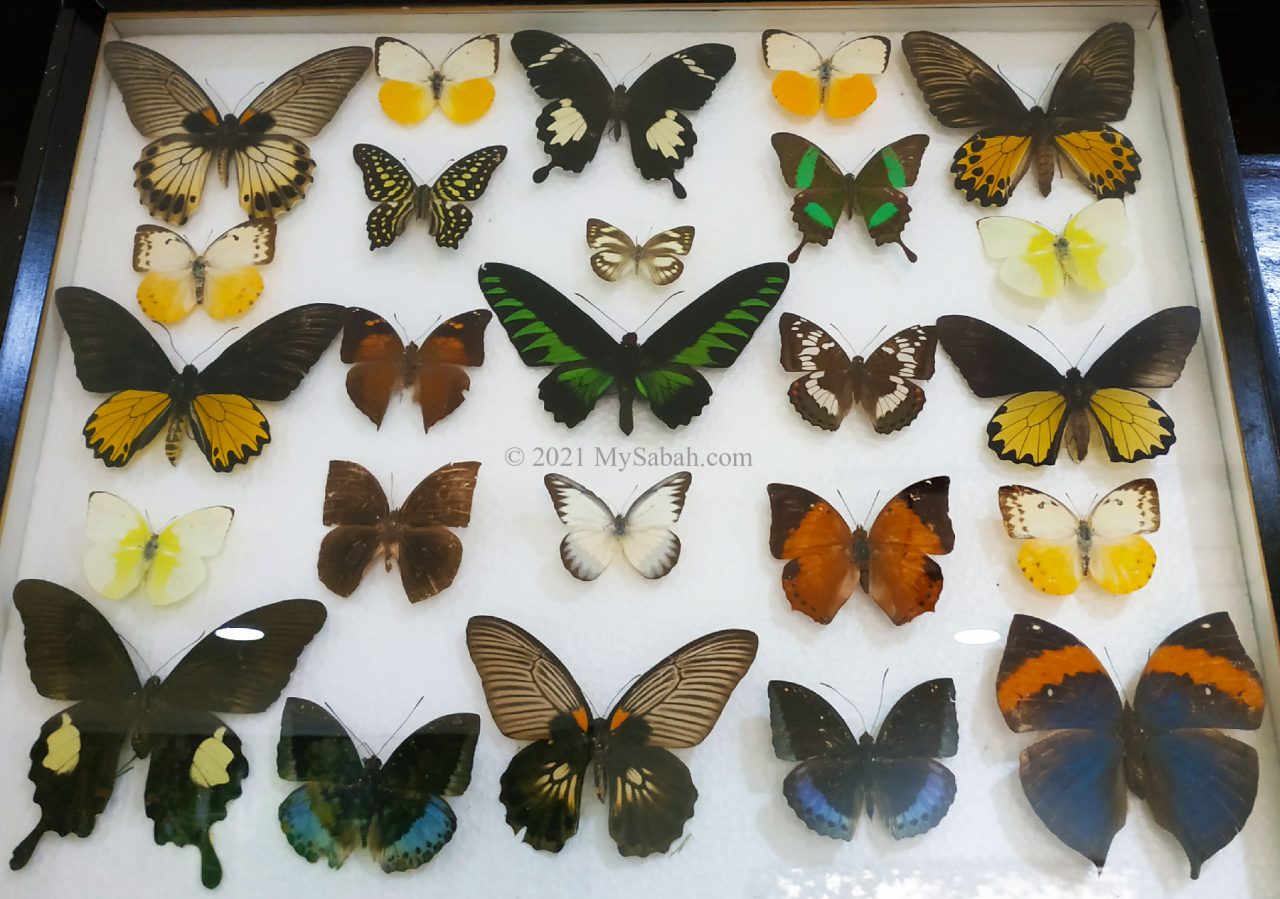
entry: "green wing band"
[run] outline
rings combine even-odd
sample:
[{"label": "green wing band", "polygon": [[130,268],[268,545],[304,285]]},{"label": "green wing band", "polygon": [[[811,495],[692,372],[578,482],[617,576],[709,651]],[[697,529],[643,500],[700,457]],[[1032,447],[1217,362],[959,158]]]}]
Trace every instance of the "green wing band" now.
[{"label": "green wing band", "polygon": [[588,316],[555,289],[527,271],[499,263],[488,263],[480,267],[479,286],[486,300],[526,365],[535,367],[557,365],[596,358],[598,367],[616,356],[618,343]]},{"label": "green wing band", "polygon": [[727,367],[733,363],[781,296],[789,278],[789,269],[783,263],[768,263],[743,270],[729,277],[685,308],[654,334],[643,346],[643,353],[650,369],[659,370],[669,363],[705,367]]}]

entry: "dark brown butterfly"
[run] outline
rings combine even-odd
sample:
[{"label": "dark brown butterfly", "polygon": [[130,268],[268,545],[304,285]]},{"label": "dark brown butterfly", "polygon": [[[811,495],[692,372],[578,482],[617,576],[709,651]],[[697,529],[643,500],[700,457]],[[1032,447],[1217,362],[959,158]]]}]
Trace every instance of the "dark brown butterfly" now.
[{"label": "dark brown butterfly", "polygon": [[348,310],[341,349],[341,361],[354,365],[346,377],[347,392],[354,405],[379,428],[392,396],[401,390],[412,388],[421,409],[425,431],[457,409],[463,402],[471,380],[463,367],[478,367],[484,363],[484,331],[493,314],[487,309],[472,310],[448,319],[433,330],[420,347],[413,341],[406,346],[387,319],[365,309],[353,307]]},{"label": "dark brown butterfly", "polygon": [[325,586],[342,597],[350,596],[360,583],[366,570],[380,554],[389,573],[394,559],[398,561],[402,583],[409,601],[416,602],[439,593],[451,584],[460,567],[463,548],[460,539],[447,528],[468,526],[479,462],[458,462],[442,466],[418,484],[399,509],[392,510],[382,486],[367,469],[351,461],[330,461],[322,523],[334,527],[322,540],[318,561],[318,575]]},{"label": "dark brown butterfly", "polygon": [[1027,109],[1009,83],[990,66],[952,39],[925,30],[906,33],[901,46],[930,110],[945,127],[977,129],[956,152],[951,168],[957,188],[984,206],[1003,206],[1028,168],[1034,166],[1041,194],[1048,196],[1059,158],[1098,198],[1119,197],[1135,192],[1141,159],[1129,139],[1106,123],[1125,119],[1131,102],[1134,80],[1134,31],[1127,23],[1112,23],[1102,27],[1083,42],[1063,68],[1045,109],[1037,106]]},{"label": "dark brown butterfly", "polygon": [[781,347],[781,364],[785,371],[806,373],[791,384],[788,393],[793,407],[811,425],[833,431],[838,428],[855,403],[860,406],[878,433],[887,434],[910,425],[922,409],[925,399],[923,389],[905,379],[927,380],[933,375],[936,340],[934,326],[913,326],[894,335],[882,343],[865,359],[859,355],[851,358],[825,330],[801,316],[785,312],[780,319]]}]

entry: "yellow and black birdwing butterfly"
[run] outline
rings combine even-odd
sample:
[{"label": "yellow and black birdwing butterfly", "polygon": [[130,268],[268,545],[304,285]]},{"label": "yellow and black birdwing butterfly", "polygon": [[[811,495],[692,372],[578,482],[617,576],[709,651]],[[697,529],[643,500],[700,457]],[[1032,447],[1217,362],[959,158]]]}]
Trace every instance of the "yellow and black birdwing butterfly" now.
[{"label": "yellow and black birdwing butterfly", "polygon": [[989,65],[952,39],[929,31],[912,31],[903,36],[902,49],[930,110],[945,127],[977,129],[956,151],[951,171],[955,176],[955,186],[984,206],[1003,206],[1028,168],[1034,167],[1041,194],[1048,196],[1059,159],[1100,199],[1134,193],[1141,160],[1129,139],[1106,123],[1125,119],[1131,102],[1134,80],[1134,31],[1127,23],[1111,23],[1097,30],[1083,42],[1063,68],[1046,107],[1026,108],[1010,84]]},{"label": "yellow and black birdwing butterfly", "polygon": [[241,206],[249,217],[276,217],[301,201],[313,177],[314,161],[307,146],[299,138],[315,136],[329,122],[373,59],[370,48],[349,45],[319,54],[289,70],[265,88],[240,114],[221,114],[207,94],[189,74],[159,52],[125,41],[110,41],[104,47],[104,61],[120,90],[130,119],[143,137],[156,138],[144,148],[134,169],[141,202],[155,216],[172,223],[184,224],[199,206],[210,162],[216,162],[220,180],[227,185],[231,157],[235,159]]},{"label": "yellow and black birdwing butterfly", "polygon": [[515,755],[502,776],[500,798],[506,807],[508,824],[536,849],[558,852],[578,828],[583,785],[591,768],[598,797],[608,805],[610,834],[622,856],[644,856],[667,851],[692,816],[697,793],[688,769],[669,749],[695,747],[709,735],[731,694],[754,660],[759,640],[753,632],[738,629],[717,631],[686,644],[639,677],[623,695],[606,719],[595,717],[581,689],[560,660],[531,634],[507,620],[479,615],[467,623],[467,646],[482,683],[489,708],[501,732],[514,740],[533,741]]},{"label": "yellow and black birdwing butterfly", "polygon": [[166,456],[176,465],[186,428],[215,471],[227,471],[259,454],[271,438],[268,420],[253,400],[282,401],[292,392],[343,326],[346,310],[335,304],[309,304],[283,312],[248,332],[202,371],[188,363],[180,373],[140,322],[116,302],[90,289],[68,287],[58,289],[54,298],[73,350],[77,377],[88,392],[113,394],[89,416],[83,431],[87,446],[109,467],[123,466],[166,428]]},{"label": "yellow and black birdwing butterfly", "polygon": [[219,884],[223,870],[212,844],[211,827],[226,816],[228,804],[238,797],[249,768],[238,736],[218,715],[261,713],[274,703],[290,679],[299,656],[327,619],[323,603],[296,598],[259,607],[229,620],[196,643],[163,679],[153,674],[142,682],[119,636],[98,610],[72,591],[47,581],[28,579],[14,587],[14,602],[23,623],[27,661],[33,684],[43,697],[75,703],[47,719],[30,751],[30,774],[41,819],[15,849],[9,865],[16,871],[27,864],[44,832],[88,837],[112,795],[126,741],[138,758],[151,758],[145,789],[145,812],[153,820],[155,843],[199,847],[202,883],[209,889]]},{"label": "yellow and black birdwing butterfly", "polygon": [[1174,423],[1163,408],[1137,388],[1168,388],[1176,382],[1199,335],[1200,313],[1194,306],[1164,308],[1135,325],[1106,350],[1083,375],[1075,366],[1064,373],[1007,333],[973,317],[947,314],[936,322],[939,341],[977,397],[1013,396],[1001,405],[987,427],[990,448],[1002,459],[1039,466],[1054,464],[1064,440],[1070,457],[1079,462],[1087,455],[1093,422],[1097,426],[1111,462],[1133,462],[1166,454],[1175,441]]}]

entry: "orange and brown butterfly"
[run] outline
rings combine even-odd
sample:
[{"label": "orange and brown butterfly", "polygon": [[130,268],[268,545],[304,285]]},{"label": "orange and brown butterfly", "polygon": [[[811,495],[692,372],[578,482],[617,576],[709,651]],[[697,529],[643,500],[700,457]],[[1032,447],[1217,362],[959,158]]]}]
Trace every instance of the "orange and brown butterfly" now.
[{"label": "orange and brown butterfly", "polygon": [[488,309],[476,309],[449,318],[434,329],[420,345],[412,341],[407,345],[386,319],[366,309],[353,307],[348,310],[341,348],[341,361],[353,365],[346,378],[347,395],[361,412],[380,428],[391,398],[402,390],[413,388],[415,401],[421,406],[424,432],[460,407],[470,386],[470,377],[464,368],[481,366],[484,361],[484,331],[493,314]]},{"label": "orange and brown butterfly", "polygon": [[1136,190],[1141,159],[1130,140],[1107,123],[1124,119],[1130,107],[1134,82],[1134,31],[1127,23],[1111,23],[1097,30],[1083,42],[1063,68],[1046,107],[1026,108],[1009,82],[969,50],[945,36],[923,30],[906,33],[901,46],[931,112],[945,127],[974,129],[975,133],[956,151],[951,171],[955,176],[955,186],[984,206],[1004,206],[1027,169],[1034,168],[1041,194],[1049,195],[1059,159],[1099,198],[1122,197]]},{"label": "orange and brown butterfly", "polygon": [[322,523],[333,528],[322,540],[317,566],[319,578],[328,589],[343,597],[350,596],[360,584],[367,569],[381,556],[387,573],[397,560],[406,597],[415,603],[441,592],[452,583],[462,563],[462,541],[448,529],[468,526],[480,462],[454,462],[441,467],[421,481],[398,509],[393,510],[380,483],[366,468],[354,462],[334,460],[329,464]]},{"label": "orange and brown butterfly", "polygon": [[772,81],[772,92],[778,103],[790,112],[804,116],[812,116],[825,107],[827,115],[834,119],[846,119],[866,111],[875,101],[877,92],[871,76],[885,73],[890,55],[890,40],[878,35],[867,36],[844,42],[825,58],[807,39],[783,30],[769,29],[762,33],[762,53],[766,67],[778,73]]},{"label": "orange and brown butterfly", "polygon": [[859,524],[853,531],[831,503],[804,488],[775,482],[767,486],[771,507],[770,549],[775,559],[788,560],[781,577],[783,589],[792,607],[821,624],[829,623],[859,585],[897,626],[935,608],[943,587],[943,572],[930,556],[948,554],[954,546],[954,534],[949,516],[949,477],[938,476],[912,484],[891,499],[879,512],[869,530]]}]

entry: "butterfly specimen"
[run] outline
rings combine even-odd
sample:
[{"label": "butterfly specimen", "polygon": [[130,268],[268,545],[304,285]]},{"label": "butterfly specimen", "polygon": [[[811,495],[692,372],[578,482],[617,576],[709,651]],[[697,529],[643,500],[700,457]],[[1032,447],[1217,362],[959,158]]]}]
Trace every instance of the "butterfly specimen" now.
[{"label": "butterfly specimen", "polygon": [[1264,710],[1263,684],[1226,611],[1195,619],[1170,634],[1147,659],[1131,705],[1123,699],[1097,657],[1072,634],[1039,618],[1020,614],[1013,618],[997,679],[995,696],[1009,728],[1018,733],[1048,731],[1047,735],[1021,752],[1020,774],[1023,790],[1036,814],[1059,840],[1102,868],[1113,838],[1126,821],[1127,789],[1148,803],[1155,822],[1176,838],[1189,858],[1191,878],[1197,878],[1204,862],[1231,841],[1245,825],[1256,797],[1259,771],[1257,752],[1217,729],[1258,729]]},{"label": "butterfly specimen", "polygon": [[687,47],[658,61],[637,78],[631,87],[611,88],[603,73],[584,51],[565,39],[545,31],[527,30],[514,33],[510,43],[536,94],[548,102],[537,119],[538,137],[551,161],[533,173],[533,180],[540,184],[554,167],[580,173],[593,158],[606,131],[619,141],[625,124],[630,141],[632,158],[641,175],[648,180],[670,180],[675,197],[685,199],[686,190],[676,179],[676,173],[693,153],[697,138],[690,121],[680,112],[701,109],[737,58],[729,45],[709,43]]},{"label": "butterfly specimen", "polygon": [[95,491],[88,496],[87,535],[92,545],[84,558],[85,575],[94,590],[107,599],[124,599],[145,581],[146,598],[154,605],[162,606],[182,601],[202,584],[207,576],[204,559],[220,553],[235,511],[226,506],[205,507],[175,518],[156,533],[147,519],[125,500],[109,492]]},{"label": "butterfly specimen", "polygon": [[859,355],[850,357],[824,329],[794,313],[783,313],[779,322],[781,338],[781,365],[785,371],[805,373],[789,386],[788,395],[794,408],[810,425],[832,431],[837,430],[855,403],[859,405],[878,433],[885,434],[904,428],[913,422],[923,408],[925,397],[922,388],[906,379],[927,380],[933,375],[936,339],[934,326],[911,326],[883,341],[866,359]]},{"label": "butterfly specimen", "polygon": [[129,118],[142,136],[155,139],[144,148],[134,170],[141,201],[153,215],[171,223],[184,224],[201,202],[208,167],[215,162],[222,185],[228,185],[230,159],[234,158],[241,206],[250,218],[275,217],[301,202],[312,179],[315,163],[301,138],[312,137],[327,125],[370,63],[372,52],[366,47],[344,47],[322,53],[287,71],[255,97],[241,114],[222,114],[193,78],[160,53],[127,41],[110,41],[104,47],[104,62],[121,92]]},{"label": "butterfly specimen", "polygon": [[333,869],[339,868],[354,851],[364,845],[385,872],[408,871],[430,862],[452,837],[457,827],[456,815],[444,797],[461,795],[469,786],[480,718],[469,712],[440,717],[411,733],[393,752],[384,764],[373,754],[362,761],[354,741],[336,717],[315,702],[290,696],[285,703],[277,752],[278,775],[284,780],[303,783],[282,801],[277,812],[281,827],[293,850],[312,863],[323,857]]},{"label": "butterfly specimen", "polygon": [[435,328],[420,345],[411,341],[407,346],[386,319],[365,309],[353,307],[348,310],[341,348],[341,361],[353,365],[346,378],[347,392],[354,405],[379,428],[392,396],[404,389],[413,388],[414,400],[420,404],[425,432],[460,406],[470,385],[470,379],[464,368],[482,366],[484,359],[484,331],[492,316],[488,309],[476,309],[451,317]]},{"label": "butterfly specimen", "polygon": [[581,581],[595,580],[619,555],[644,577],[654,579],[665,576],[677,564],[681,549],[680,539],[671,529],[679,520],[692,477],[689,471],[681,471],[659,481],[638,497],[624,515],[617,514],[604,500],[582,485],[562,475],[554,473],[545,476],[544,482],[560,519],[569,528],[560,545],[560,556],[566,570]]},{"label": "butterfly specimen", "polygon": [[371,144],[356,144],[353,149],[353,156],[362,173],[366,196],[379,204],[368,215],[365,223],[371,250],[391,245],[413,219],[425,221],[438,246],[456,249],[471,227],[474,216],[466,203],[479,199],[486,189],[494,170],[506,158],[507,148],[500,145],[485,147],[466,156],[449,166],[431,186],[417,184],[407,168],[388,152]]},{"label": "butterfly specimen", "polygon": [[592,218],[587,221],[586,236],[588,247],[594,251],[590,258],[591,269],[602,279],[611,282],[619,280],[629,267],[658,285],[670,284],[680,277],[685,266],[678,257],[688,254],[696,232],[693,226],[681,226],[660,232],[641,244],[612,225],[599,219]]},{"label": "butterfly specimen", "polygon": [[887,243],[898,243],[911,263],[918,258],[902,241],[902,232],[910,217],[911,208],[903,191],[915,183],[923,153],[930,139],[924,134],[910,135],[879,150],[855,176],[843,173],[831,158],[813,143],[798,135],[778,131],[771,138],[787,186],[798,191],[792,205],[792,216],[802,235],[801,242],[787,259],[793,264],[808,243],[826,246],[843,214],[851,220],[857,212],[877,246]]},{"label": "butterfly specimen", "polygon": [[75,702],[46,720],[31,750],[29,775],[41,813],[38,824],[14,850],[9,866],[16,871],[27,864],[44,832],[87,837],[110,798],[118,776],[121,751],[127,742],[138,759],[151,758],[144,794],[146,815],[154,821],[154,839],[158,845],[196,846],[200,850],[202,883],[211,889],[221,881],[222,867],[212,845],[211,827],[226,816],[228,804],[238,797],[249,767],[237,735],[218,715],[261,713],[276,701],[291,676],[299,656],[327,619],[324,605],[313,600],[293,599],[262,606],[235,617],[199,640],[163,679],[153,674],[141,681],[119,635],[90,603],[67,589],[47,581],[27,579],[14,587],[14,601],[24,626],[26,658],[34,687],[45,698]]},{"label": "butterfly specimen", "polygon": [[200,254],[179,234],[162,226],[148,224],[137,227],[134,238],[133,265],[134,271],[146,273],[137,290],[138,301],[144,313],[155,322],[171,324],[182,320],[200,304],[212,318],[219,320],[240,315],[248,311],[261,295],[264,282],[256,267],[272,262],[275,253],[276,224],[273,219],[251,219],[224,232]]},{"label": "butterfly specimen", "polygon": [[843,43],[828,57],[823,57],[811,43],[798,35],[770,28],[762,33],[762,48],[765,65],[778,73],[772,81],[772,93],[780,105],[790,112],[804,116],[812,116],[825,107],[827,115],[836,119],[850,118],[865,111],[875,102],[877,91],[870,76],[884,74],[890,55],[890,40],[880,36],[867,36]]},{"label": "butterfly specimen", "polygon": [[1042,357],[1000,329],[970,316],[948,315],[937,320],[938,339],[977,397],[987,398],[1016,394],[1001,405],[987,426],[988,445],[1001,459],[1040,466],[1054,464],[1064,440],[1070,457],[1079,462],[1087,456],[1092,420],[1097,426],[1111,462],[1132,462],[1165,454],[1175,441],[1173,422],[1156,402],[1136,388],[1167,388],[1177,381],[1199,333],[1200,313],[1194,306],[1164,308],[1135,325],[1100,355],[1084,375],[1074,365],[1064,375]]},{"label": "butterfly specimen", "polygon": [[462,541],[448,529],[468,526],[479,462],[459,462],[445,465],[423,479],[394,512],[382,487],[368,470],[353,462],[333,460],[329,465],[322,524],[335,527],[323,537],[318,559],[318,577],[332,592],[347,598],[358,587],[366,571],[380,555],[388,573],[397,559],[407,599],[414,603],[439,593],[451,584],[462,562]]},{"label": "butterfly specimen", "polygon": [[936,759],[953,757],[957,753],[958,734],[954,684],[950,677],[923,682],[910,690],[890,709],[877,739],[865,732],[859,740],[829,702],[815,692],[796,683],[774,680],[768,686],[773,747],[779,760],[799,762],[784,779],[783,793],[794,813],[814,832],[835,839],[851,840],[864,808],[869,818],[879,813],[895,840],[919,835],[939,825],[957,795],[954,773]]},{"label": "butterfly specimen", "polygon": [[1016,217],[996,216],[980,219],[977,224],[984,250],[988,257],[1000,261],[998,275],[1001,281],[1016,291],[1028,296],[1050,298],[1060,293],[1068,280],[1088,291],[1099,292],[1121,281],[1133,265],[1133,255],[1127,244],[1128,226],[1122,200],[1113,197],[1097,201],[1073,216],[1059,235],[1039,225]]},{"label": "butterfly specimen", "polygon": [[1059,596],[1073,594],[1084,577],[1089,577],[1111,594],[1126,594],[1144,587],[1150,579],[1156,563],[1156,552],[1142,535],[1156,531],[1160,524],[1159,494],[1154,480],[1147,478],[1132,480],[1107,493],[1083,519],[1054,497],[1035,489],[1019,485],[1002,486],[997,497],[1005,528],[1010,537],[1025,541],[1018,552],[1018,565],[1031,584],[1044,592]]},{"label": "butterfly specimen", "polygon": [[539,396],[555,420],[572,428],[584,420],[605,393],[619,395],[619,427],[625,435],[633,430],[633,406],[637,399],[647,400],[654,415],[672,429],[688,424],[709,403],[713,390],[696,368],[727,368],[735,362],[757,328],[780,298],[790,276],[784,263],[763,263],[734,273],[685,307],[641,343],[633,331],[618,341],[560,292],[526,270],[498,263],[488,263],[479,267],[479,286],[526,365],[533,367],[555,366],[539,385]]},{"label": "butterfly specimen", "polygon": [[1082,43],[1061,71],[1046,107],[1026,108],[1011,85],[991,67],[952,39],[925,30],[906,33],[901,46],[931,113],[946,127],[977,129],[956,151],[951,169],[958,189],[983,206],[1004,205],[1028,168],[1033,168],[1042,195],[1048,196],[1059,159],[1099,198],[1121,197],[1136,190],[1141,159],[1129,139],[1106,123],[1125,119],[1131,102],[1134,80],[1134,31],[1129,24],[1111,23],[1099,29]]},{"label": "butterfly specimen", "polygon": [[949,516],[949,477],[939,476],[910,485],[885,504],[867,531],[861,524],[853,531],[832,504],[802,487],[772,482],[767,488],[771,507],[770,550],[775,558],[788,561],[781,575],[783,590],[793,608],[821,624],[828,624],[859,585],[897,626],[935,608],[943,587],[943,573],[931,555],[948,554],[954,546],[954,534]]},{"label": "butterfly specimen", "polygon": [[459,123],[469,123],[483,116],[490,109],[495,93],[491,78],[496,73],[499,56],[499,41],[495,33],[473,37],[450,52],[438,68],[414,46],[392,37],[380,37],[375,41],[374,64],[377,75],[385,80],[378,94],[382,109],[390,118],[402,124],[416,124],[424,120],[437,105],[450,120]]},{"label": "butterfly specimen", "polygon": [[507,810],[506,821],[532,847],[557,853],[578,830],[583,784],[590,770],[598,798],[608,807],[609,832],[622,856],[644,856],[667,851],[692,816],[698,794],[686,765],[668,750],[696,746],[708,736],[733,691],[756,657],[758,638],[753,632],[738,629],[713,632],[684,645],[634,681],[606,718],[596,718],[580,687],[559,659],[527,631],[498,617],[476,616],[467,625],[467,647],[482,682],[489,709],[502,733],[512,739],[531,742],[514,756],[501,777],[500,798]]},{"label": "butterfly specimen", "polygon": [[86,445],[109,467],[123,466],[164,430],[166,455],[175,466],[187,431],[215,471],[227,471],[259,454],[271,438],[269,422],[253,400],[280,402],[291,394],[341,329],[346,310],[334,304],[309,304],[285,311],[249,331],[202,370],[189,363],[179,373],[156,341],[128,311],[105,296],[78,286],[57,289],[55,301],[71,344],[78,379],[87,392],[113,394],[92,412],[83,429]]}]

